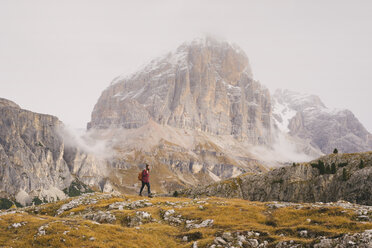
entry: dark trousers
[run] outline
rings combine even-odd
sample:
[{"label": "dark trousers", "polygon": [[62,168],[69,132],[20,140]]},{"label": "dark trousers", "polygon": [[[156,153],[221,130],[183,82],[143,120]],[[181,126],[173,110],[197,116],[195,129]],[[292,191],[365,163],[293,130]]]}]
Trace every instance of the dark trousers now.
[{"label": "dark trousers", "polygon": [[149,196],[151,193],[150,188],[150,184],[148,181],[147,183],[142,181],[142,185],[140,191],[140,193],[141,195],[144,188],[146,184],[147,187],[148,193]]}]

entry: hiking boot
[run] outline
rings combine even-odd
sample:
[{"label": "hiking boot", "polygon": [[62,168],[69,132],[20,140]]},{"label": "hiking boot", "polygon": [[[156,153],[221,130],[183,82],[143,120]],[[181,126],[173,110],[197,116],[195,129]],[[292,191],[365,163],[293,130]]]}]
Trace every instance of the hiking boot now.
[{"label": "hiking boot", "polygon": [[139,196],[142,196],[142,193],[139,193]]},{"label": "hiking boot", "polygon": [[147,196],[150,198],[154,197],[153,196],[151,193]]}]

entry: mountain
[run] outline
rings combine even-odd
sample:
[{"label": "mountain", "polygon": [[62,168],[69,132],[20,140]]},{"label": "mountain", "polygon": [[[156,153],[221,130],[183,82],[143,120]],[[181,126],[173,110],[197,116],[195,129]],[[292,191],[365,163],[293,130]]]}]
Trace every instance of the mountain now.
[{"label": "mountain", "polygon": [[219,182],[206,186],[190,188],[181,192],[181,195],[194,197],[205,196],[235,197],[255,201],[277,201],[300,202],[329,202],[343,200],[360,204],[372,205],[372,152],[365,153],[345,154],[333,154],[325,156],[313,161],[305,163],[295,163],[291,166],[281,167],[262,174],[253,174],[249,173],[235,178]]},{"label": "mountain", "polygon": [[[250,158],[267,162],[267,157],[285,157],[279,162],[299,160],[303,158],[314,158],[333,151],[336,147],[342,152],[359,152],[372,150],[372,136],[349,110],[329,110],[317,96],[297,93],[286,90],[278,90],[271,96],[268,90],[258,82],[254,80],[247,56],[241,48],[234,44],[208,37],[186,42],[173,51],[150,62],[132,74],[119,76],[105,89],[94,107],[91,120],[88,124],[88,129],[136,129],[146,125],[151,121],[159,125],[159,128],[168,126],[185,130],[195,131],[220,137],[231,136],[239,146],[247,148],[247,144],[266,148],[272,155],[263,157],[262,152],[252,154],[252,146],[250,150]],[[280,150],[280,156],[276,148],[289,147],[289,151]],[[304,155],[296,159],[295,153]]]},{"label": "mountain", "polygon": [[40,114],[22,109],[16,104],[6,99],[0,99],[0,197],[14,197],[24,205],[36,198],[47,201],[61,199],[74,190],[76,184],[82,190],[89,188],[105,192],[138,193],[139,183],[136,176],[146,162],[151,166],[151,186],[154,192],[167,193],[197,185],[201,186],[249,173],[261,175],[273,167],[294,161],[308,161],[332,150],[336,147],[342,152],[371,150],[371,136],[349,111],[329,111],[318,97],[299,94],[287,91],[278,91],[272,97],[266,88],[253,79],[247,56],[237,45],[207,37],[184,43],[174,51],[152,61],[131,75],[118,77],[103,92],[94,108],[88,130],[83,134],[74,134],[54,116]]},{"label": "mountain", "polygon": [[290,135],[307,141],[315,148],[320,150],[325,154],[330,153],[336,148],[340,151],[348,153],[366,151],[372,150],[372,136],[363,126],[350,110],[346,110],[328,109],[318,96],[298,93],[287,90],[277,90],[273,96],[273,117],[274,121],[280,130]]},{"label": "mountain", "polygon": [[150,120],[160,124],[185,129],[196,130],[218,135],[232,135],[239,139],[248,141],[252,144],[271,144],[271,104],[269,91],[259,83],[253,79],[247,56],[242,49],[235,45],[208,37],[185,43],[172,52],[153,60],[147,65],[131,75],[118,77],[112,83],[102,94],[94,108],[88,128],[110,128],[114,127],[131,128],[137,128],[143,126]]},{"label": "mountain", "polygon": [[194,185],[202,185],[247,173],[258,173],[265,172],[271,167],[294,161],[307,161],[333,151],[336,147],[342,152],[366,151],[371,150],[370,135],[353,115],[348,111],[332,111],[327,109],[318,96],[305,95],[286,91],[278,91],[273,95],[259,82],[254,80],[247,56],[241,48],[228,42],[207,37],[186,42],[173,51],[153,60],[130,75],[119,76],[104,90],[93,109],[91,120],[88,124],[88,131],[101,133],[100,139],[110,141],[115,151],[114,162],[111,163],[111,178],[114,188],[126,193],[134,193],[138,186],[135,177],[131,176],[145,162],[150,163],[154,169],[154,187],[159,192],[166,192]]},{"label": "mountain", "polygon": [[132,167],[148,162],[154,167],[154,174],[160,169],[166,176],[159,175],[159,180],[164,182],[155,186],[158,190],[165,192],[190,185],[204,184],[239,175],[246,172],[258,172],[267,170],[267,163],[263,161],[259,155],[250,152],[254,145],[268,146],[273,143],[270,94],[266,88],[253,79],[247,55],[236,45],[208,37],[184,43],[174,51],[153,60],[133,74],[118,77],[103,92],[92,112],[92,118],[88,125],[88,130],[104,133],[102,139],[112,140],[120,161],[114,164],[118,168],[124,165],[125,169],[114,174],[114,181],[124,181],[130,185],[136,185],[136,181],[129,178],[126,172]]}]

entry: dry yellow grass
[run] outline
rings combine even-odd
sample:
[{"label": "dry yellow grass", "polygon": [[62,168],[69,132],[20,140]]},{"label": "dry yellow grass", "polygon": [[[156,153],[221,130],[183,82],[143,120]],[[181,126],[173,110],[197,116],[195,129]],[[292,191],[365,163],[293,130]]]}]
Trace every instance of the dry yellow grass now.
[{"label": "dry yellow grass", "polygon": [[[216,235],[225,231],[256,231],[267,234],[265,237],[273,243],[283,240],[295,240],[305,243],[311,243],[313,238],[303,238],[298,235],[299,230],[306,230],[310,233],[323,234],[327,236],[333,236],[345,233],[359,232],[372,228],[372,222],[357,222],[353,211],[340,208],[309,208],[296,209],[292,207],[273,209],[268,208],[265,203],[234,199],[211,198],[195,200],[184,198],[175,198],[161,197],[149,199],[153,206],[132,210],[114,210],[110,212],[116,216],[116,221],[111,224],[97,224],[89,220],[83,219],[79,214],[89,209],[96,210],[107,210],[107,206],[115,202],[128,200],[135,201],[143,198],[136,196],[123,195],[118,197],[98,200],[96,204],[87,206],[81,205],[66,212],[60,216],[55,217],[57,209],[63,204],[72,199],[68,199],[61,202],[42,205],[38,214],[34,214],[34,209],[30,208],[27,212],[4,215],[0,216],[0,247],[153,247],[190,247],[193,242],[184,242],[181,237],[188,233],[201,232],[202,238],[198,240],[198,247],[206,247],[212,243]],[[161,219],[161,213],[169,209],[173,209],[187,219],[201,220],[213,219],[214,223],[211,227],[188,230],[184,224],[173,226]],[[123,219],[127,216],[134,216],[136,211],[148,211],[156,221],[142,224],[139,229],[125,226]],[[47,234],[38,236],[38,229],[44,225],[48,225],[45,229]],[[20,223],[27,222],[18,228],[10,227],[13,223]],[[173,202],[177,206],[172,206],[169,202]],[[206,201],[206,203],[198,203],[198,201]],[[75,214],[70,216],[71,211]],[[203,209],[199,208],[201,204]]]}]

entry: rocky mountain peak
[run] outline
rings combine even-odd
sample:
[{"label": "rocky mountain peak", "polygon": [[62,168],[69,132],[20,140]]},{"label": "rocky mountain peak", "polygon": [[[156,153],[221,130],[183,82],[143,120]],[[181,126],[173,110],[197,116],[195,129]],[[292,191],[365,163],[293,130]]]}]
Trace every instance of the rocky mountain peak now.
[{"label": "rocky mountain peak", "polygon": [[116,78],[102,94],[94,108],[88,128],[108,128],[112,127],[137,128],[146,124],[150,119],[160,124],[189,129],[197,130],[215,134],[233,135],[237,138],[247,140],[254,144],[259,143],[267,143],[270,139],[270,117],[271,107],[269,91],[253,79],[247,56],[237,45],[207,37],[184,43],[174,51],[153,60],[148,64],[133,74]]},{"label": "rocky mountain peak", "polygon": [[286,103],[290,108],[291,108],[297,111],[302,111],[306,109],[316,108],[317,109],[322,109],[326,108],[325,104],[322,101],[319,96],[314,95],[310,94],[306,94],[288,90],[286,89],[277,89],[272,97],[280,104]]},{"label": "rocky mountain peak", "polygon": [[[208,62],[209,66],[214,66],[215,70],[220,74],[221,78],[225,78],[228,82],[236,83],[239,79],[237,74],[244,72],[251,78],[253,77],[249,63],[248,58],[244,51],[236,44],[226,41],[207,36],[202,38],[195,39],[190,42],[186,42],[177,49],[186,52],[189,56],[189,61],[192,65],[196,65],[202,62]],[[234,70],[230,69],[234,68]]]},{"label": "rocky mountain peak", "polygon": [[[203,65],[211,67],[219,74],[221,78],[226,78],[228,82],[236,83],[238,79],[236,74],[244,72],[251,78],[253,77],[247,56],[243,50],[236,44],[208,36],[200,38],[197,38],[191,41],[185,42],[174,50],[163,55],[153,59],[148,63],[140,68],[134,73],[127,75],[122,75],[114,79],[111,85],[121,82],[140,78],[144,73],[149,74],[152,76],[160,76],[159,73],[164,74],[165,72],[174,73],[174,71],[189,69]],[[234,67],[234,71],[230,69]]]}]

